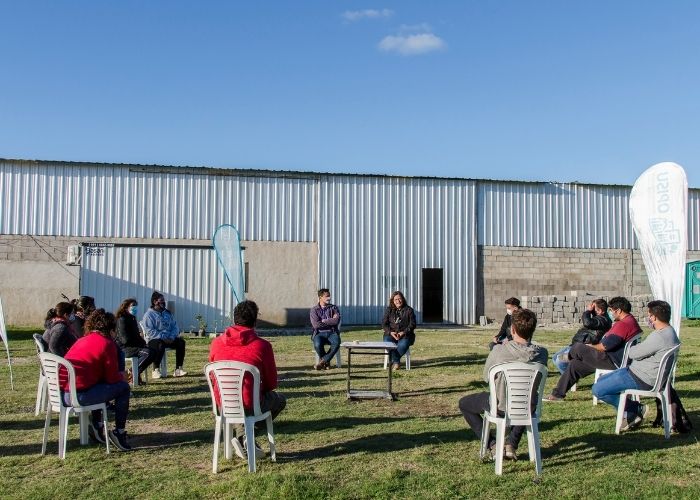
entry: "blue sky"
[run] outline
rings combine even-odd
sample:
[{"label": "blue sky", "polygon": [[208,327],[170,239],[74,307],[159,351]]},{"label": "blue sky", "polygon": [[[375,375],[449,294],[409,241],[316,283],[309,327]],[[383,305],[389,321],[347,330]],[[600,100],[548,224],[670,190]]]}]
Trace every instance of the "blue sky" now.
[{"label": "blue sky", "polygon": [[676,161],[685,167],[691,187],[700,187],[700,2],[690,1],[386,1],[382,2],[280,1],[259,2],[167,1],[85,1],[45,2],[0,0],[3,37],[0,46],[0,157],[17,158],[320,171],[631,184],[644,169],[659,161]]}]

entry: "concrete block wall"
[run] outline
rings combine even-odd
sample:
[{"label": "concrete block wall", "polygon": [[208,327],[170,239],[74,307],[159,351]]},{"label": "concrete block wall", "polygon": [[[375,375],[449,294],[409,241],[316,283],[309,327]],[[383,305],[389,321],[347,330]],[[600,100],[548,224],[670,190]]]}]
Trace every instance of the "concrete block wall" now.
[{"label": "concrete block wall", "polygon": [[[576,249],[479,246],[478,251],[477,292],[479,298],[477,316],[484,315],[500,323],[505,313],[504,300],[510,297],[535,296],[565,296],[572,291],[604,292],[610,296],[621,295],[628,298],[636,296],[649,296],[651,291],[641,255],[638,250],[604,249]],[[700,260],[700,251],[688,252],[688,260]],[[556,311],[570,314],[574,311],[561,309]]]},{"label": "concrete block wall", "polygon": [[[522,307],[528,308],[537,314],[539,325],[545,325],[555,323],[582,324],[582,314],[593,300],[600,298],[607,300],[616,295],[603,293],[591,293],[583,291],[572,291],[568,294],[536,296],[526,296],[520,297]],[[653,298],[651,294],[627,296],[632,306],[632,313],[640,322],[646,315],[646,306]]]}]

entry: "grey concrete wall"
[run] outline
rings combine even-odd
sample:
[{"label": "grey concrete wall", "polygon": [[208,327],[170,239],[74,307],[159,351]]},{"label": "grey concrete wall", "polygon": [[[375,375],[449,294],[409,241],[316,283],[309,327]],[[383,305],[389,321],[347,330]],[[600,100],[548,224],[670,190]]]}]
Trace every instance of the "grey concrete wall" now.
[{"label": "grey concrete wall", "polygon": [[[98,239],[14,236],[0,235],[0,297],[3,303],[6,324],[22,326],[40,326],[48,309],[63,300],[61,293],[73,298],[79,294],[79,267],[65,265],[68,246],[88,242],[103,242],[140,244],[197,245],[208,246],[212,243],[207,240]],[[308,309],[315,302],[318,276],[318,243],[258,242],[244,241],[245,259],[249,264],[249,289],[247,297],[257,302],[260,308],[260,321],[264,326],[302,325],[308,323]]]},{"label": "grey concrete wall", "polygon": [[246,297],[258,304],[260,311],[259,319],[261,326],[301,326],[309,323],[309,309],[317,300],[318,274],[318,243],[304,243],[247,241],[242,243],[246,247],[244,259],[248,262],[249,276],[249,286]]},{"label": "grey concrete wall", "polygon": [[[646,272],[640,252],[636,250],[596,249],[573,249],[479,246],[478,253],[477,293],[480,299],[478,313],[500,322],[505,314],[504,301],[507,297],[567,295],[572,291],[586,291],[603,295],[643,296],[651,293]],[[700,251],[688,252],[688,260],[700,259]]]}]

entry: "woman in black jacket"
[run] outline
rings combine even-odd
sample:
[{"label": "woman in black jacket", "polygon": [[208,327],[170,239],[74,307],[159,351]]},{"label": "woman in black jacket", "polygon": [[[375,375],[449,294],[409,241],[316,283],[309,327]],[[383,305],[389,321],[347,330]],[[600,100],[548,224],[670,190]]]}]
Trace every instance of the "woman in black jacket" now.
[{"label": "woman in black jacket", "polygon": [[73,332],[69,319],[74,310],[74,306],[70,303],[66,302],[60,302],[53,308],[48,311],[45,321],[45,326],[46,330],[42,336],[48,347],[48,351],[63,358],[72,345],[76,342],[77,338]]},{"label": "woman in black jacket", "polygon": [[139,377],[139,383],[142,383],[140,376],[143,372],[153,360],[155,356],[155,351],[148,347],[139,330],[138,322],[136,318],[138,302],[134,298],[130,298],[123,301],[120,306],[115,315],[117,320],[117,332],[116,341],[126,357],[139,357],[138,374],[131,374]]},{"label": "woman in black jacket", "polygon": [[389,304],[384,314],[382,321],[382,325],[384,332],[384,341],[397,344],[397,349],[390,351],[391,369],[396,370],[400,369],[400,362],[401,358],[415,342],[415,335],[414,331],[416,326],[415,314],[413,308],[407,305],[404,295],[399,291],[394,291],[390,297]]}]

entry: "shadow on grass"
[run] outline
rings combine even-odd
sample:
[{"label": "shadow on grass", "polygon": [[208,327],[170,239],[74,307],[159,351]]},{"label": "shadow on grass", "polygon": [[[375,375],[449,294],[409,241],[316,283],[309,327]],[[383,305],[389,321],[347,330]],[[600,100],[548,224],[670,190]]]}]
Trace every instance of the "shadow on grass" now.
[{"label": "shadow on grass", "polygon": [[412,420],[412,417],[343,417],[341,418],[324,418],[312,420],[294,421],[285,420],[276,425],[275,429],[279,428],[281,433],[288,434],[292,434],[314,432],[321,432],[342,430],[379,424],[391,424],[404,421]]},{"label": "shadow on grass", "polygon": [[373,453],[380,454],[409,449],[428,445],[443,444],[468,439],[470,435],[465,428],[459,430],[417,433],[401,433],[397,432],[383,433],[361,437],[347,441],[328,445],[301,452],[288,454],[278,452],[278,461],[284,462],[293,461],[319,459],[359,453]]},{"label": "shadow on grass", "polygon": [[412,361],[412,368],[417,367],[433,368],[434,367],[446,367],[453,366],[460,367],[470,365],[483,365],[487,357],[487,354],[470,354],[466,356],[462,355],[458,355],[446,357],[434,358]]},{"label": "shadow on grass", "polygon": [[547,460],[547,466],[569,466],[577,464],[584,460],[594,460],[598,458],[630,454],[630,452],[651,451],[661,449],[668,449],[691,444],[695,442],[686,438],[690,435],[672,435],[670,439],[666,440],[663,434],[663,430],[648,427],[642,430],[624,433],[617,435],[613,433],[590,433],[582,435],[568,437],[558,441],[551,446],[541,449],[543,460]]}]

